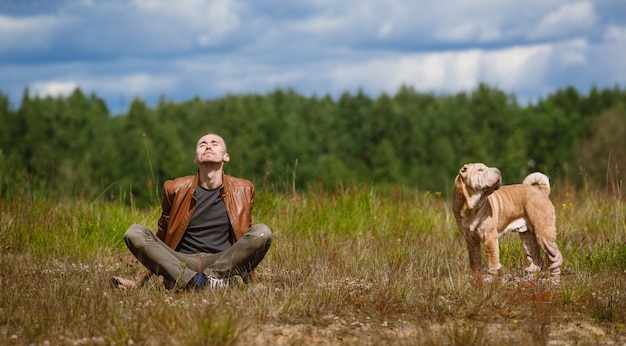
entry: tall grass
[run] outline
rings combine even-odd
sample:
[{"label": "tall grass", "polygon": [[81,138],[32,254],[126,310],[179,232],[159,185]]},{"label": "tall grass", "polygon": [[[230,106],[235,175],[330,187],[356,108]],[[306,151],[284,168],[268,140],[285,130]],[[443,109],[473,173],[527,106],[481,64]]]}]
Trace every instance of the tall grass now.
[{"label": "tall grass", "polygon": [[517,235],[501,237],[502,275],[482,282],[470,275],[465,245],[452,217],[449,201],[439,193],[398,188],[379,190],[363,185],[351,185],[333,193],[321,190],[285,194],[257,192],[254,220],[271,225],[274,235],[272,248],[257,270],[257,281],[240,290],[168,293],[154,281],[139,290],[123,291],[108,287],[112,275],[135,276],[141,268],[123,245],[122,236],[129,224],[140,223],[154,227],[159,216],[159,206],[139,209],[113,203],[78,200],[58,202],[41,197],[26,196],[0,200],[0,344],[144,344],[148,345],[311,344],[420,344],[430,345],[583,343],[626,342],[626,239],[623,198],[607,198],[600,192],[560,191],[552,197],[557,210],[558,244],[565,258],[561,286],[548,285],[545,272],[532,277],[523,273],[526,264]]}]

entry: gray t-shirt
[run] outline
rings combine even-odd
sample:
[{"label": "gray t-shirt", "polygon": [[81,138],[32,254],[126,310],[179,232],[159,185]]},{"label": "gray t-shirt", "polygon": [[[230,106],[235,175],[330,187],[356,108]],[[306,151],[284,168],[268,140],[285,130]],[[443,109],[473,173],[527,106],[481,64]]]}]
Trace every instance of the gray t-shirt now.
[{"label": "gray t-shirt", "polygon": [[220,193],[221,187],[213,190],[209,190],[198,186],[196,190],[196,197],[197,205],[188,225],[187,229],[175,250],[184,253],[196,253],[200,252],[215,253],[228,249],[234,242],[232,229],[226,209]]}]

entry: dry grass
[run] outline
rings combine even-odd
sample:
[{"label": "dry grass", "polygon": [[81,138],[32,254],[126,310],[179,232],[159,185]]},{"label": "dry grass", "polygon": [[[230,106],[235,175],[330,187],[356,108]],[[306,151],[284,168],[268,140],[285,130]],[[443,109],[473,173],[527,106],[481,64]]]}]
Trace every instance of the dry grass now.
[{"label": "dry grass", "polygon": [[120,240],[127,226],[136,222],[154,226],[159,213],[158,206],[144,210],[97,202],[74,201],[58,203],[39,198],[20,198],[0,201],[0,345],[45,344],[88,345],[99,344],[184,345],[401,344],[446,345],[593,344],[626,343],[626,224],[622,196],[602,196],[598,193],[557,192],[552,198],[557,210],[560,249],[565,257],[561,287],[547,283],[545,272],[536,277],[524,276],[525,261],[517,235],[506,235],[501,242],[502,275],[477,282],[469,273],[465,245],[457,230],[446,199],[439,194],[396,189],[380,193],[360,185],[332,194],[321,191],[298,194],[258,194],[254,218],[273,227],[274,242],[268,256],[258,269],[257,281],[240,290],[167,293],[154,282],[139,290],[123,291],[110,288],[108,279],[113,275],[134,276],[140,268]]}]

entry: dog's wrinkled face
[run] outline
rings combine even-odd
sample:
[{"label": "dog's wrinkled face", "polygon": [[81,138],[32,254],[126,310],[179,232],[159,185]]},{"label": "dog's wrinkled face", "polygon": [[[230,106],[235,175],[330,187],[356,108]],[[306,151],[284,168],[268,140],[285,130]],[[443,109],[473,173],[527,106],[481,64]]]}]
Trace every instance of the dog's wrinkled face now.
[{"label": "dog's wrinkled face", "polygon": [[465,165],[459,170],[459,175],[463,181],[463,182],[469,189],[482,191],[486,193],[490,193],[496,190],[501,186],[502,182],[501,172],[497,168],[489,167],[481,163],[470,163]]}]

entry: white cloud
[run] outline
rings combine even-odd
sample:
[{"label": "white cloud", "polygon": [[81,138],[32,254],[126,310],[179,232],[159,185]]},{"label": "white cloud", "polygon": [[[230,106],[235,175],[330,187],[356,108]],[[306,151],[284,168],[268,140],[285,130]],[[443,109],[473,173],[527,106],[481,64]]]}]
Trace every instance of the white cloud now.
[{"label": "white cloud", "polygon": [[539,45],[524,47],[515,47],[492,51],[484,51],[476,49],[454,52],[428,53],[397,55],[382,57],[356,62],[347,62],[337,65],[330,75],[332,85],[340,89],[350,89],[356,86],[377,86],[380,90],[369,90],[375,92],[382,90],[391,93],[395,92],[401,85],[410,85],[419,90],[459,91],[474,88],[481,82],[485,82],[509,89],[525,87],[541,79],[553,50],[547,45]]},{"label": "white cloud", "polygon": [[162,26],[166,23],[167,30],[187,32],[185,31],[195,32],[198,34],[202,34],[208,31],[215,35],[221,35],[230,31],[240,25],[240,21],[238,13],[239,8],[236,2],[232,0],[216,0],[212,1],[196,0],[177,1],[155,0],[132,0],[131,5],[139,10],[137,14],[139,16],[152,18],[152,21],[146,24],[155,27]]},{"label": "white cloud", "polygon": [[385,38],[389,37],[393,30],[393,23],[389,21],[381,25],[376,36],[378,38],[384,39]]},{"label": "white cloud", "polygon": [[555,50],[557,50],[559,55],[558,57],[562,66],[577,66],[584,65],[588,62],[587,55],[588,51],[590,48],[586,40],[580,39],[576,39],[567,41],[561,43],[555,44]]},{"label": "white cloud", "polygon": [[540,38],[559,37],[566,36],[570,34],[581,34],[593,27],[596,20],[596,15],[592,2],[579,2],[574,4],[565,4],[544,16],[535,29],[531,34],[531,38]]},{"label": "white cloud", "polygon": [[[35,94],[43,97],[50,96],[66,96],[71,94],[76,88],[80,88],[84,92],[89,93],[94,92],[97,94],[140,96],[145,97],[153,95],[168,94],[176,90],[177,83],[181,82],[178,76],[171,72],[168,74],[158,75],[146,73],[132,73],[116,72],[104,75],[98,75],[88,72],[86,73],[73,75],[65,79],[57,79],[45,81],[35,81],[30,84],[29,89]],[[98,68],[91,65],[90,69],[96,70]]]},{"label": "white cloud", "polygon": [[52,47],[54,43],[52,38],[58,30],[69,26],[72,20],[68,18],[43,15],[34,17],[16,18],[11,17],[0,14],[0,51],[30,51],[36,49],[43,49]]},{"label": "white cloud", "polygon": [[164,75],[144,73],[132,73],[124,74],[122,73],[116,76],[108,76],[93,78],[86,78],[83,82],[87,89],[100,89],[109,93],[121,93],[134,96],[141,95],[157,95],[162,93],[167,94],[175,89],[179,80],[173,75]]},{"label": "white cloud", "polygon": [[509,48],[493,52],[487,53],[482,61],[483,79],[488,82],[499,86],[508,90],[513,90],[519,88],[524,88],[541,81],[548,66],[550,56],[555,52],[550,45],[537,45],[535,46],[522,46]]},{"label": "white cloud", "polygon": [[489,23],[469,22],[462,22],[464,23],[459,23],[453,26],[441,28],[434,33],[434,37],[445,41],[460,42],[469,41],[488,42],[500,39],[502,35],[499,28],[493,26]]},{"label": "white cloud", "polygon": [[163,6],[164,5],[163,1],[159,0],[131,0],[131,4],[141,9],[155,10]]},{"label": "white cloud", "polygon": [[71,94],[79,85],[79,83],[75,81],[50,81],[46,82],[34,82],[31,87],[34,94],[43,97],[51,96],[52,97],[67,96]]},{"label": "white cloud", "polygon": [[607,28],[605,33],[604,36],[604,40],[608,42],[613,42],[613,43],[626,45],[626,27],[623,27],[612,25]]},{"label": "white cloud", "polygon": [[320,34],[333,32],[344,27],[346,23],[345,19],[340,17],[325,17],[315,17],[309,18],[288,24],[298,31],[295,32],[301,32],[318,35]]},{"label": "white cloud", "polygon": [[77,1],[65,3],[53,11],[41,14],[25,14],[18,16],[11,16],[0,13],[0,51],[19,52],[39,52],[43,54],[57,55],[60,46],[68,60],[73,56],[108,57],[118,54],[125,57],[155,55],[179,55],[188,54],[198,48],[205,48],[229,42],[229,36],[241,26],[238,3],[230,0],[205,1],[201,0],[174,1],[150,0],[135,0],[131,2],[123,1],[107,2]]}]

